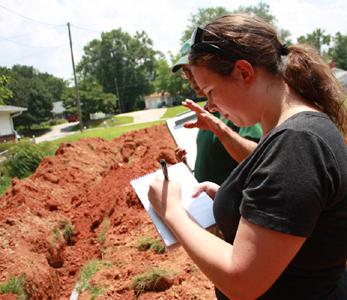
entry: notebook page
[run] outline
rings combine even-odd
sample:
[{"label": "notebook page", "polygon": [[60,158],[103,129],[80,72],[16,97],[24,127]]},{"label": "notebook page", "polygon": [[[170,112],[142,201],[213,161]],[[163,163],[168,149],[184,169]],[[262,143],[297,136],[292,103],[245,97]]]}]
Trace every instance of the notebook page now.
[{"label": "notebook page", "polygon": [[[193,189],[198,183],[197,181],[184,163],[179,163],[168,167],[168,172],[169,180],[175,181],[181,183],[181,197],[183,206],[194,220],[203,227],[207,228],[215,224],[212,210],[213,200],[205,193],[203,193],[196,198],[192,198]],[[153,181],[157,173],[155,172],[131,181],[131,183],[142,203],[156,227],[166,245],[171,246],[177,242],[173,234],[165,224],[155,212],[148,199],[149,184]]]}]

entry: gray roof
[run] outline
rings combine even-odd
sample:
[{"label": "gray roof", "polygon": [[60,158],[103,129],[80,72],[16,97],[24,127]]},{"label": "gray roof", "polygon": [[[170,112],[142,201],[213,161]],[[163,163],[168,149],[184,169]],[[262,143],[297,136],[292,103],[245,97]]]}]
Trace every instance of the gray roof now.
[{"label": "gray roof", "polygon": [[2,105],[0,105],[0,112],[7,112],[11,113],[22,112],[27,110],[27,108],[20,107],[16,106]]}]

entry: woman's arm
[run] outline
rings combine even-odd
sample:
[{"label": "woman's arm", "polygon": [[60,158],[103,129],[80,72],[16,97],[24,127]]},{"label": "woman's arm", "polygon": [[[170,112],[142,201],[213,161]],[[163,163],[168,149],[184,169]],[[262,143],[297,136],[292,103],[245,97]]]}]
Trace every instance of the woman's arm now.
[{"label": "woman's arm", "polygon": [[210,280],[226,295],[234,300],[241,299],[255,299],[267,291],[297,253],[304,242],[306,238],[299,237],[278,232],[250,223],[246,219],[241,218],[233,246],[213,235],[200,227],[189,217],[180,204],[179,191],[179,186],[172,182],[157,179],[150,185],[149,198],[155,210],[172,230],[177,238],[189,255]]},{"label": "woman's arm", "polygon": [[234,131],[219,119],[214,116],[206,110],[198,105],[192,101],[187,99],[182,104],[190,109],[196,113],[197,117],[197,122],[189,122],[184,125],[187,128],[194,128],[196,127],[203,130],[208,130],[213,132],[218,138],[231,157],[232,157],[238,162],[240,162],[246,158],[256,147],[258,144],[241,136],[236,132]]}]

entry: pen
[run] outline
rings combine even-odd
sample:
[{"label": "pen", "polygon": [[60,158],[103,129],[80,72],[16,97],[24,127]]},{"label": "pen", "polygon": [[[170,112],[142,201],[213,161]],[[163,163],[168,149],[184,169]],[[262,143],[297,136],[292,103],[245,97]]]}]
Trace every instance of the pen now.
[{"label": "pen", "polygon": [[161,167],[165,180],[169,181],[167,180],[169,180],[168,175],[167,164],[165,160],[166,159],[161,159],[160,162]]}]

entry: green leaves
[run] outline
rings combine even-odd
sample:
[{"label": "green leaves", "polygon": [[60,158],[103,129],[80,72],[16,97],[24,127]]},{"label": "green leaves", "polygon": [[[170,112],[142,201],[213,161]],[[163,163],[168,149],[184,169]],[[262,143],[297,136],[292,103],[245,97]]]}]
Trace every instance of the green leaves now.
[{"label": "green leaves", "polygon": [[101,86],[104,93],[110,93],[119,96],[120,101],[117,109],[123,112],[132,110],[143,101],[143,96],[151,93],[153,89],[151,82],[154,77],[154,71],[155,57],[157,53],[152,46],[152,41],[144,31],[138,32],[133,36],[119,29],[102,33],[100,40],[96,39],[87,44],[84,50],[84,54],[77,68],[81,78],[86,81],[92,78]]}]

